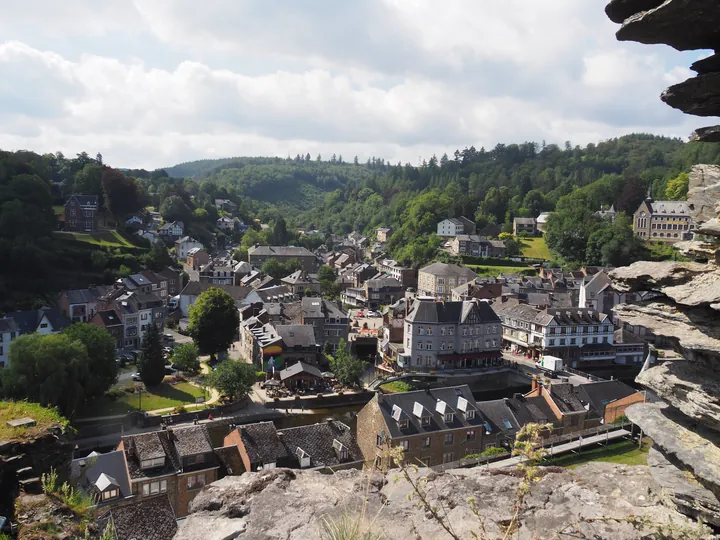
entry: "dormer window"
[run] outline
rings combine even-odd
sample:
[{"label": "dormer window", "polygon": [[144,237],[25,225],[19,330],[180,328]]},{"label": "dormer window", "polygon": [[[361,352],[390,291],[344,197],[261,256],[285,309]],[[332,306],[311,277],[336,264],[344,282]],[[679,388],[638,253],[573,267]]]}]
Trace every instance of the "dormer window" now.
[{"label": "dormer window", "polygon": [[165,456],[161,457],[147,460],[142,460],[140,464],[140,469],[149,469],[164,466],[165,464]]},{"label": "dormer window", "polygon": [[398,425],[400,429],[407,429],[409,426],[409,422],[407,419],[403,419],[403,420],[398,421]]},{"label": "dormer window", "polygon": [[114,499],[118,497],[119,493],[118,489],[110,489],[103,492],[102,493],[102,500],[104,501]]},{"label": "dormer window", "polygon": [[466,418],[469,420],[471,420],[475,418],[475,411],[473,410],[470,410],[466,411]]},{"label": "dormer window", "polygon": [[192,455],[187,457],[187,461],[188,465],[200,464],[205,462],[205,456],[202,454],[198,454],[196,455]]},{"label": "dormer window", "polygon": [[484,424],[483,424],[486,434],[490,434],[492,432],[492,428],[488,422],[484,422]]},{"label": "dormer window", "polygon": [[430,417],[428,416],[424,417],[422,417],[421,421],[421,425],[424,426],[429,426],[430,424]]},{"label": "dormer window", "polygon": [[446,413],[444,416],[444,421],[447,425],[447,423],[452,423],[454,420],[454,413]]}]

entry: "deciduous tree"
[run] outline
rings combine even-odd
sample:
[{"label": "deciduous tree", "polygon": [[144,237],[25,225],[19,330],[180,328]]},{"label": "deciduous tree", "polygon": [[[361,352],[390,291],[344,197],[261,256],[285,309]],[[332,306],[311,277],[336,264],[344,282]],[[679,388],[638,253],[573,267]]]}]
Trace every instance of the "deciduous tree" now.
[{"label": "deciduous tree", "polygon": [[247,396],[250,392],[255,381],[256,375],[255,369],[252,364],[231,360],[227,360],[220,363],[215,370],[208,377],[208,384],[222,394],[226,396],[231,400],[238,400]]},{"label": "deciduous tree", "polygon": [[213,356],[219,352],[227,350],[233,342],[239,326],[239,314],[234,300],[226,291],[212,287],[200,295],[194,305],[190,307],[190,323],[188,327],[188,332],[193,338],[201,353]]},{"label": "deciduous tree", "polygon": [[175,365],[176,364],[181,371],[191,372],[195,372],[199,371],[200,367],[198,352],[197,348],[194,343],[184,343],[179,345],[174,349],[172,358]]}]

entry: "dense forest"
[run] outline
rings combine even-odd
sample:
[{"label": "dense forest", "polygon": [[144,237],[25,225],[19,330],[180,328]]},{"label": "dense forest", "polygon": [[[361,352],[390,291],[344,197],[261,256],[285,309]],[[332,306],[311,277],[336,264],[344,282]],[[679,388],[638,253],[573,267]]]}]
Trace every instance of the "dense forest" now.
[{"label": "dense forest", "polygon": [[[164,220],[184,220],[188,233],[208,245],[239,245],[240,256],[252,243],[296,243],[312,248],[329,241],[329,233],[341,234],[355,230],[371,235],[378,226],[393,227],[388,253],[404,263],[417,266],[434,258],[440,241],[434,234],[437,220],[462,214],[476,221],[480,233],[495,237],[510,230],[515,216],[536,216],[543,211],[553,211],[546,240],[560,264],[624,264],[648,255],[647,247],[633,237],[628,216],[611,223],[594,216],[597,210],[611,205],[630,216],[650,188],[655,198],[683,199],[687,192],[687,173],[694,163],[720,164],[720,144],[686,143],[676,139],[637,134],[585,146],[526,143],[495,146],[492,150],[469,148],[438,158],[434,155],[418,166],[387,163],[383,158],[360,160],[298,154],[293,158],[235,158],[196,161],[154,171],[114,169],[84,152],[68,159],[61,153],[40,155],[29,151],[0,152],[0,244],[5,260],[0,269],[0,310],[24,308],[47,302],[60,288],[110,282],[127,272],[159,267],[169,261],[167,250],[132,239],[132,245],[123,249],[72,241],[57,232],[62,205],[70,193],[97,194],[108,216],[122,226],[124,218],[148,206],[159,210]],[[244,236],[238,233],[227,236],[216,229],[216,221],[223,213],[213,205],[216,198],[230,199],[239,206],[235,215],[250,227]],[[299,236],[299,227],[320,230],[323,236]]]}]

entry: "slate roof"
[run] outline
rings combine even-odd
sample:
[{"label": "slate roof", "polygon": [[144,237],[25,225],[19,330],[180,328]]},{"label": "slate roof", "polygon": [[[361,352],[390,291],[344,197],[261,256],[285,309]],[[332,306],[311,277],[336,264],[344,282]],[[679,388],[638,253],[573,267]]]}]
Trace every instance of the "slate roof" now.
[{"label": "slate roof", "polygon": [[108,286],[102,286],[98,287],[94,287],[83,289],[79,289],[66,291],[67,300],[70,305],[77,304],[85,304],[104,296],[112,288]]},{"label": "slate roof", "polygon": [[314,254],[304,247],[288,246],[255,246],[248,250],[248,255],[269,256],[302,257],[314,257]]},{"label": "slate roof", "polygon": [[[293,293],[287,285],[277,285],[264,288],[257,288],[255,291],[263,302],[268,302],[280,300],[280,299],[294,297]],[[270,275],[263,279],[264,283],[260,284],[261,285],[275,281]]]},{"label": "slate roof", "polygon": [[49,323],[52,327],[53,331],[59,331],[69,326],[70,322],[61,311],[55,308],[44,307],[37,310],[19,311],[8,313],[7,317],[14,320],[19,332],[22,334],[35,332],[44,316],[48,319]]},{"label": "slate roof", "polygon": [[141,501],[127,505],[112,507],[98,518],[98,526],[101,531],[105,530],[108,522],[112,522],[116,540],[171,540],[177,531],[177,523],[171,503],[167,495],[163,495],[145,499]]},{"label": "slate roof", "polygon": [[648,202],[652,215],[689,215],[689,210],[687,201],[653,201]]},{"label": "slate roof", "polygon": [[[391,439],[399,438],[426,433],[433,433],[448,429],[455,429],[463,427],[476,427],[481,426],[487,421],[479,410],[468,385],[457,386],[391,394],[378,396],[378,404],[383,416]],[[437,401],[441,400],[448,404],[454,411],[458,411],[458,403],[460,397],[468,402],[468,406],[477,411],[474,419],[468,420],[464,414],[455,413],[453,422],[446,424],[444,420],[444,415],[436,411]],[[408,428],[400,429],[398,422],[392,417],[393,405],[397,405],[408,419]],[[430,424],[423,426],[420,419],[413,413],[416,402],[423,406],[424,410],[430,415]]]},{"label": "slate roof", "polygon": [[171,437],[178,455],[181,457],[186,457],[192,455],[211,453],[213,449],[205,426],[194,426],[185,428],[173,429]]},{"label": "slate roof", "polygon": [[415,300],[406,318],[407,322],[418,323],[453,323],[458,324],[464,322],[471,313],[476,313],[482,323],[500,323],[501,321],[489,303],[485,302],[465,301],[459,301],[439,302],[432,300]]},{"label": "slate roof", "polygon": [[536,222],[535,218],[524,218],[518,217],[514,218],[514,224],[527,225],[532,225],[536,224]]},{"label": "slate roof", "polygon": [[279,438],[274,423],[269,421],[245,425],[236,427],[237,428],[251,464],[263,464],[275,462],[276,463],[280,460],[289,458],[290,454]]},{"label": "slate roof", "polygon": [[221,467],[221,471],[223,475],[235,475],[243,470],[243,466],[242,459],[237,446],[236,445],[224,446],[213,450]]},{"label": "slate roof", "polygon": [[637,390],[618,380],[613,380],[609,381],[601,381],[583,384],[579,385],[575,387],[576,395],[583,404],[590,404],[590,409],[602,414],[605,410],[605,406],[609,403],[635,394]]},{"label": "slate roof", "polygon": [[302,308],[303,316],[309,318],[324,318],[323,307],[323,299],[319,298],[311,297],[303,297],[301,302]]},{"label": "slate roof", "polygon": [[513,412],[520,425],[524,425],[528,423],[538,423],[542,424],[549,423],[555,423],[557,420],[552,410],[543,396],[527,397],[521,395],[510,399],[508,405]]},{"label": "slate roof", "polygon": [[304,284],[319,283],[318,279],[316,274],[309,274],[302,270],[298,270],[293,273],[281,279],[282,282],[290,284],[297,284],[299,283]]},{"label": "slate roof", "polygon": [[477,406],[483,416],[488,422],[492,428],[491,433],[497,435],[497,433],[502,432],[510,436],[514,436],[521,426],[514,414],[509,405],[509,400],[503,399],[489,401],[477,402]]},{"label": "slate roof", "polygon": [[119,315],[116,311],[111,309],[112,310],[107,310],[99,311],[96,315],[102,320],[104,327],[122,326],[123,324],[122,320]]},{"label": "slate roof", "polygon": [[[350,462],[363,461],[363,456],[350,427],[337,420],[332,420],[325,422],[285,429],[278,432],[283,443],[292,455],[297,455],[297,448],[299,447],[310,456],[310,467],[334,466]],[[333,446],[334,439],[339,442],[347,449],[348,459],[342,460]]]},{"label": "slate roof", "polygon": [[280,371],[280,377],[283,381],[290,377],[294,376],[303,372],[318,378],[322,378],[322,374],[320,370],[316,367],[308,364],[304,362],[300,361]]},{"label": "slate roof", "polygon": [[[166,430],[143,434],[126,436],[122,437],[129,474],[132,479],[150,478],[176,473],[180,468],[179,462],[170,442]],[[166,457],[164,466],[148,470],[140,470],[140,461],[150,459],[162,457]]]},{"label": "slate roof", "polygon": [[71,201],[69,200],[75,199],[81,207],[93,209],[97,210],[99,205],[99,199],[97,195],[71,195],[66,203],[66,205]]},{"label": "slate roof", "polygon": [[283,342],[287,348],[293,348],[297,346],[304,348],[316,347],[314,331],[313,327],[309,325],[277,325],[275,329],[278,335],[282,338]]},{"label": "slate roof", "polygon": [[98,485],[101,475],[105,475],[113,481],[120,491],[119,499],[132,496],[132,491],[126,465],[124,452],[116,450],[102,454],[95,453],[89,456],[72,460],[70,466],[70,477],[73,484],[87,491],[91,494],[96,494],[105,488]]},{"label": "slate roof", "polygon": [[552,384],[551,387],[550,394],[556,404],[562,413],[585,412],[585,408],[574,392],[572,383],[562,383],[560,384]]},{"label": "slate roof", "polygon": [[433,275],[439,277],[464,277],[468,280],[474,279],[478,277],[477,274],[467,267],[455,264],[448,264],[440,262],[436,262],[418,270],[421,272]]},{"label": "slate roof", "polygon": [[0,318],[0,333],[5,333],[18,332],[18,328],[17,325],[13,319],[5,317],[6,318]]},{"label": "slate roof", "polygon": [[378,279],[370,279],[365,282],[367,285],[368,289],[380,289],[384,288],[397,289],[402,289],[402,286],[398,280],[392,277],[384,276]]}]

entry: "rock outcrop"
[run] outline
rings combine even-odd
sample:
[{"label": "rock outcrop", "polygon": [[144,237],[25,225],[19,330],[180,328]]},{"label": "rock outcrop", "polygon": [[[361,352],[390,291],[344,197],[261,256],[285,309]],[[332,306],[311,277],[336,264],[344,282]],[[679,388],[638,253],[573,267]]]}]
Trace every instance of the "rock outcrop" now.
[{"label": "rock outcrop", "polygon": [[[351,527],[359,523],[361,531],[370,530],[383,538],[441,540],[450,537],[413,494],[413,486],[393,470],[385,475],[354,470],[325,475],[317,472],[277,469],[225,478],[208,486],[193,501],[190,515],[180,527],[175,540],[243,538],[249,540],[289,539],[300,540],[320,537],[323,524]],[[591,463],[571,471],[557,468],[547,469],[539,482],[533,485],[519,515],[520,528],[514,538],[610,538],[617,540],[644,538],[712,538],[709,530],[663,504],[663,490],[645,466],[631,467],[606,463]],[[490,471],[474,468],[437,473],[424,468],[410,475],[421,483],[431,506],[437,506],[458,538],[503,538],[505,527],[512,521],[520,479],[511,471]]]},{"label": "rock outcrop", "polygon": [[[696,62],[691,67],[699,75],[671,87],[662,92],[661,99],[671,106],[689,114],[701,116],[720,116],[720,59],[717,52],[720,48],[720,7],[716,0],[611,0],[606,7],[606,13],[613,22],[622,23],[616,37],[622,41],[635,41],[647,44],[667,44],[681,51],[690,50],[715,50],[716,54]],[[720,140],[720,125],[696,130],[693,138],[697,140],[710,141]]]}]

